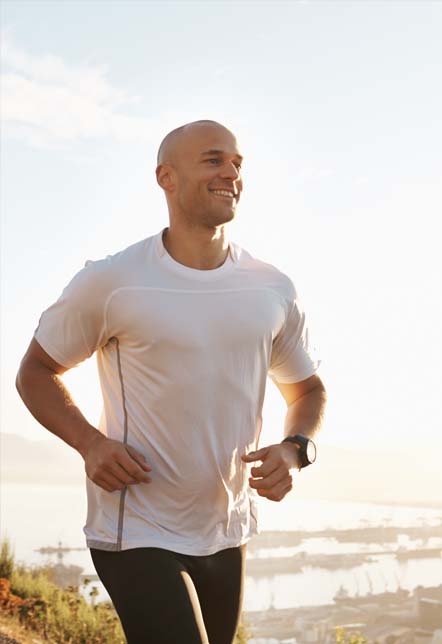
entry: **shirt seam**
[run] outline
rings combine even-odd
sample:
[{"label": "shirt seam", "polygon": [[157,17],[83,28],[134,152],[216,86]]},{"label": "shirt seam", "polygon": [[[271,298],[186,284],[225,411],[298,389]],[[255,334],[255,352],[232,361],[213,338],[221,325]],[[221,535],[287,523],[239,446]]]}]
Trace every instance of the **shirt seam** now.
[{"label": "shirt seam", "polygon": [[[42,331],[40,325],[34,333],[34,337],[50,356],[60,364],[68,369],[72,368],[72,361],[67,360],[65,354],[59,351],[51,342],[48,338],[47,334],[43,331]],[[77,364],[75,361],[74,365]]]},{"label": "shirt seam", "polygon": [[[105,337],[108,338],[108,311],[112,298],[121,291],[128,290],[136,290],[159,291],[175,293],[195,293],[199,294],[237,292],[256,291],[269,291],[273,294],[277,295],[286,305],[290,306],[290,301],[275,289],[268,287],[224,288],[226,289],[206,289],[202,290],[198,289],[179,289],[163,287],[137,286],[123,286],[115,289],[109,294],[104,303],[104,318],[103,323],[104,325]],[[283,328],[286,323],[289,311],[287,307]]]}]

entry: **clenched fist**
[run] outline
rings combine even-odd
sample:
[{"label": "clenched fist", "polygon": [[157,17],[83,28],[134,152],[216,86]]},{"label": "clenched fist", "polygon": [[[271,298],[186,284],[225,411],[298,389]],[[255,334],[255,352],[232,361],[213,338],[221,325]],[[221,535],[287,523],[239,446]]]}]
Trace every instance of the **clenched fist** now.
[{"label": "clenched fist", "polygon": [[86,473],[89,479],[105,490],[111,492],[117,490],[121,490],[128,485],[142,483],[150,483],[152,479],[147,473],[153,470],[146,462],[145,457],[136,449],[120,442],[97,434],[90,443],[83,455]]},{"label": "clenched fist", "polygon": [[282,443],[268,446],[241,456],[243,462],[254,462],[258,460],[262,461],[262,465],[250,468],[252,476],[249,480],[250,487],[256,489],[259,495],[273,501],[281,501],[292,488],[292,476],[289,469],[295,468],[299,468],[299,463],[296,446],[289,443]]}]

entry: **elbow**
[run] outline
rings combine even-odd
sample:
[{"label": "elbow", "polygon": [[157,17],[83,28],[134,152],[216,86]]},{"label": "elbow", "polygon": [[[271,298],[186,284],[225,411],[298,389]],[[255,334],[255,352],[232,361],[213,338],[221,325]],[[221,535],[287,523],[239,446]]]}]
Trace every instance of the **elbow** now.
[{"label": "elbow", "polygon": [[22,362],[16,376],[15,382],[15,386],[18,393],[23,400],[24,392],[24,369],[23,362]]},{"label": "elbow", "polygon": [[317,385],[315,389],[317,400],[321,408],[321,413],[323,414],[328,402],[328,396],[326,388],[322,380],[318,377]]},{"label": "elbow", "polygon": [[327,391],[323,381],[319,376],[320,375],[315,374],[315,375],[311,377],[311,387],[310,391],[315,393],[316,395],[321,397],[325,402],[327,399]]},{"label": "elbow", "polygon": [[328,400],[328,396],[326,388],[323,382],[321,381],[320,389],[322,402],[324,407],[326,406]]},{"label": "elbow", "polygon": [[16,377],[15,382],[15,386],[18,393],[24,402],[24,400],[30,381],[32,380],[33,371],[33,367],[31,362],[27,359],[27,355],[25,355],[22,360],[19,367]]},{"label": "elbow", "polygon": [[323,381],[320,377],[316,375],[317,380],[316,384],[316,388],[321,392],[325,400],[327,399],[327,391]]}]

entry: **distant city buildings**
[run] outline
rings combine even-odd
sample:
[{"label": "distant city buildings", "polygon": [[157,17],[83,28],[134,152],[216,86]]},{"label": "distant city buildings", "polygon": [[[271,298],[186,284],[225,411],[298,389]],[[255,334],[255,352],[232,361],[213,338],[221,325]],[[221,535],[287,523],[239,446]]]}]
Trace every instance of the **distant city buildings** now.
[{"label": "distant city buildings", "polygon": [[369,594],[362,597],[341,597],[337,603],[332,605],[306,608],[271,610],[263,612],[244,612],[244,620],[253,636],[249,644],[332,644],[336,642],[338,628],[344,631],[344,642],[349,641],[350,636],[358,634],[369,644],[442,644],[442,585],[430,588],[417,587],[413,593],[400,589],[395,593],[391,592],[375,595]]}]

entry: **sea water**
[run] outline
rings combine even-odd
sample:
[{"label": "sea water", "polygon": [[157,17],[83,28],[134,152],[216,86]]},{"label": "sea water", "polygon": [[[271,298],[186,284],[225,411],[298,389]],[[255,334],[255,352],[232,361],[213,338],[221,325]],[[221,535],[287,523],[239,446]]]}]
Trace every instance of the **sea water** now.
[{"label": "sea water", "polygon": [[[412,591],[417,585],[429,586],[438,585],[442,580],[442,558],[397,560],[393,553],[353,567],[332,570],[307,566],[300,573],[246,578],[243,610],[261,610],[332,603],[337,590],[342,586],[352,595],[396,590],[399,586]],[[57,562],[57,555],[42,555],[36,550],[41,547],[62,545],[74,548],[85,548],[85,538],[82,530],[86,515],[86,498],[83,486],[57,486],[18,484],[3,484],[1,491],[1,537],[8,537],[13,547],[16,560],[32,565]],[[343,529],[378,526],[438,525],[442,519],[442,509],[298,499],[293,492],[279,504],[259,498],[259,521],[261,530],[304,530]],[[298,547],[289,549],[273,549],[253,554],[260,556],[286,556],[302,550],[312,553],[329,553],[380,550],[380,544],[339,544],[332,538],[317,538],[313,536]],[[63,564],[81,566],[86,574],[95,574],[89,551],[85,549],[63,554]],[[99,592],[98,600],[108,598],[99,581],[93,581]],[[87,596],[90,586],[83,591]],[[417,541],[409,545],[420,545]]]}]

